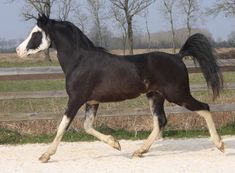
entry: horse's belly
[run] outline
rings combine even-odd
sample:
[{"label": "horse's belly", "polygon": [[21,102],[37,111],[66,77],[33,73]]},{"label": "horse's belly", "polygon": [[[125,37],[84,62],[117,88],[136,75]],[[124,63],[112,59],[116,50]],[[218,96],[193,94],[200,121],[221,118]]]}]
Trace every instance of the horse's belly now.
[{"label": "horse's belly", "polygon": [[139,83],[134,84],[126,83],[117,83],[113,82],[112,84],[100,85],[95,88],[94,89],[91,96],[89,100],[95,100],[99,102],[108,102],[121,101],[138,97],[141,93],[145,93],[145,87],[143,84]]}]

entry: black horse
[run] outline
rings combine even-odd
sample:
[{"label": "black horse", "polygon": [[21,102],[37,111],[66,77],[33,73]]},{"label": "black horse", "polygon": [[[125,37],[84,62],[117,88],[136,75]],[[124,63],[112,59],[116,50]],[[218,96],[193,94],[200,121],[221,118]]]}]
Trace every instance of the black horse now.
[{"label": "black horse", "polygon": [[92,125],[100,102],[107,102],[122,101],[128,99],[136,98],[141,94],[146,94],[150,104],[150,109],[153,116],[153,131],[145,142],[143,146],[133,153],[133,157],[139,157],[146,153],[159,135],[160,129],[166,125],[167,121],[164,109],[164,101],[167,100],[181,106],[183,106],[192,111],[196,111],[200,115],[205,118],[212,138],[217,148],[222,151],[224,150],[224,145],[216,130],[209,108],[208,104],[200,102],[193,98],[190,92],[188,72],[186,67],[181,58],[187,56],[192,56],[195,60],[199,62],[200,66],[207,83],[212,89],[214,99],[218,96],[223,84],[222,77],[211,47],[206,37],[201,34],[196,34],[188,38],[178,54],[171,54],[160,52],[154,52],[136,55],[122,56],[114,55],[102,48],[96,46],[75,26],[71,23],[66,21],[58,21],[50,19],[44,15],[38,17],[36,25],[26,40],[18,46],[16,50],[18,55],[22,57],[50,48],[56,48],[59,61],[65,75],[66,81],[66,88],[69,98],[66,112],[59,126],[57,134],[53,142],[48,149],[39,159],[43,162],[47,162],[51,155],[55,154],[58,145],[63,135],[75,116],[81,106],[86,104],[85,118],[84,127],[86,132],[94,136],[115,148],[119,150],[121,149],[119,142],[111,136],[102,134],[94,129]]}]

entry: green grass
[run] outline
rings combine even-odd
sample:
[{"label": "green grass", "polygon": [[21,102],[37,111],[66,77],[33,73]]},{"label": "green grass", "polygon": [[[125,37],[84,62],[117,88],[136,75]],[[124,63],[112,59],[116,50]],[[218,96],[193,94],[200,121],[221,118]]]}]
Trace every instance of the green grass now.
[{"label": "green grass", "polygon": [[[55,134],[30,135],[22,135],[17,132],[5,129],[0,129],[0,144],[16,144],[37,143],[48,143],[52,141],[55,135]],[[140,131],[136,133],[137,132],[131,131],[127,131],[123,129],[115,130],[109,128],[107,127],[103,126],[99,128],[96,128],[101,132],[105,134],[110,134],[114,136],[114,137],[118,139],[139,140],[146,139],[150,133],[150,131]],[[163,136],[167,138],[183,138],[204,137],[208,137],[209,135],[208,131],[206,129],[198,130],[200,129],[195,129],[193,130],[172,130],[164,131]],[[88,135],[83,129],[78,132],[74,130],[68,130],[70,131],[66,132],[62,140],[63,141],[69,142],[86,141],[93,141],[97,139],[90,135]],[[222,135],[235,135],[235,123],[231,123],[222,128],[218,129],[219,134]]]},{"label": "green grass", "polygon": [[60,113],[64,112],[65,109],[67,104],[67,98],[45,98],[41,99],[24,99],[10,100],[0,101],[0,107],[1,113],[16,113],[14,112],[21,113],[40,112],[62,112]]},{"label": "green grass", "polygon": [[[206,82],[202,74],[200,73],[191,73],[193,74],[189,74],[190,84],[204,84],[202,83],[206,84]],[[235,72],[225,72],[224,71],[223,76],[224,83],[231,83],[235,82]]]},{"label": "green grass", "polygon": [[37,62],[31,61],[20,61],[16,62],[2,61],[4,62],[0,62],[0,67],[8,68],[9,67],[31,67],[46,66],[59,66],[59,65],[58,61],[51,61],[53,62],[45,61],[35,61]]},{"label": "green grass", "polygon": [[0,92],[9,92],[26,91],[39,91],[56,90],[62,90],[65,88],[65,84],[64,80],[31,80],[29,81],[0,81]]}]

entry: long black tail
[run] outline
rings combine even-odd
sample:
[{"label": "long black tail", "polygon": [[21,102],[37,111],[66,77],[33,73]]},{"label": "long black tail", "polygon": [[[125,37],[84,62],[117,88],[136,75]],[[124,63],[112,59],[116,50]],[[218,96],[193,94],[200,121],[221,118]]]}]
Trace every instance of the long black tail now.
[{"label": "long black tail", "polygon": [[213,92],[213,99],[220,95],[219,94],[223,87],[223,77],[221,73],[220,69],[217,64],[216,58],[213,52],[213,50],[208,40],[204,35],[197,33],[188,38],[184,45],[183,46],[180,50],[179,54],[181,57],[188,56],[192,56],[195,62],[195,60],[197,60],[200,66],[207,83],[208,87],[211,87]]}]

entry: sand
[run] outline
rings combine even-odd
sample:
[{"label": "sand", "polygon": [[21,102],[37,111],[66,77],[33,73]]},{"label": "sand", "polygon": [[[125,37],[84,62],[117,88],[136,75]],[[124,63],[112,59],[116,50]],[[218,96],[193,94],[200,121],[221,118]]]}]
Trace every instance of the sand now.
[{"label": "sand", "polygon": [[80,142],[68,143],[62,142],[55,156],[53,156],[49,162],[45,164],[38,162],[38,158],[46,149],[49,144],[35,144],[19,145],[15,146],[11,145],[0,145],[0,173],[71,173],[69,172],[77,173],[153,173],[195,173],[230,173],[235,172],[235,136],[226,136],[224,140],[226,147],[225,153],[222,153],[215,148],[211,141],[207,138],[203,138],[181,139],[177,140],[173,139],[166,139],[162,141],[156,141],[150,150],[143,158],[137,159],[130,159],[133,152],[142,145],[143,141],[133,141],[121,140],[122,151],[116,151],[109,146],[99,141],[91,142]]}]

